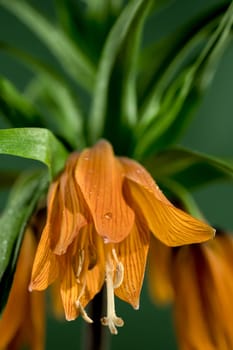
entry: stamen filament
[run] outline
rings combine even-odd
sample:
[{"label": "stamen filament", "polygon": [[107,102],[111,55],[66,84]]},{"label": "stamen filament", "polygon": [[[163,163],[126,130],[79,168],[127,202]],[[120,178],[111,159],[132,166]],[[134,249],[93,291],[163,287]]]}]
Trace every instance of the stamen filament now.
[{"label": "stamen filament", "polygon": [[76,306],[79,310],[82,317],[87,323],[93,323],[93,321],[88,315],[84,308],[81,304],[79,300],[76,301]]},{"label": "stamen filament", "polygon": [[85,287],[86,287],[86,283],[84,283],[81,290],[79,294],[79,296],[76,302],[75,301],[76,306],[79,310],[82,317],[87,323],[93,323],[93,321],[88,315],[81,303],[80,300],[80,299],[84,293]]},{"label": "stamen filament", "polygon": [[106,264],[106,278],[107,298],[107,317],[103,317],[101,320],[102,325],[108,326],[112,334],[117,334],[118,332],[116,327],[121,327],[124,325],[124,321],[119,317],[117,317],[115,310],[114,290],[113,275],[114,270],[112,261],[109,259]]},{"label": "stamen filament", "polygon": [[79,249],[78,256],[78,268],[76,274],[76,279],[78,283],[80,283],[80,279],[79,278],[83,268],[85,254],[83,249],[81,249],[80,251]]}]

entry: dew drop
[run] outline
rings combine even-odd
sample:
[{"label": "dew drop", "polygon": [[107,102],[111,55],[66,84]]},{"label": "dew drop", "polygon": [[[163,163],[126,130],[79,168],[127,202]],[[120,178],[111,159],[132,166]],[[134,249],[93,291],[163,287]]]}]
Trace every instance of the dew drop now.
[{"label": "dew drop", "polygon": [[110,212],[108,212],[104,214],[104,218],[108,220],[112,219],[112,213]]},{"label": "dew drop", "polygon": [[110,242],[108,238],[109,237],[104,236],[103,239],[104,244],[106,244],[110,243]]}]

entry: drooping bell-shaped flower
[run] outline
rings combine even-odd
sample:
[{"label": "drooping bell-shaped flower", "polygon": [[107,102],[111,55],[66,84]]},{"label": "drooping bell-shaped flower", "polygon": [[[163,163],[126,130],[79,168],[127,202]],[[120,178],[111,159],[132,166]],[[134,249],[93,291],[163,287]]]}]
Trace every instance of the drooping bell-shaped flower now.
[{"label": "drooping bell-shaped flower", "polygon": [[168,246],[177,246],[190,243],[206,241],[214,236],[214,229],[173,206],[163,194],[147,171],[138,163],[128,158],[115,156],[111,146],[107,141],[101,140],[91,148],[85,149],[80,153],[71,154],[62,173],[51,185],[48,197],[47,219],[38,248],[33,268],[30,289],[41,290],[45,289],[58,278],[60,282],[60,291],[67,320],[75,319],[80,313],[87,322],[92,322],[84,308],[100,290],[105,282],[107,289],[107,316],[102,318],[102,324],[107,325],[112,333],[117,334],[117,327],[123,326],[123,320],[116,316],[115,310],[114,295],[129,303],[135,308],[139,308],[139,300],[144,274],[151,233]]},{"label": "drooping bell-shaped flower", "polygon": [[172,276],[174,292],[174,300],[175,320],[177,331],[179,345],[181,350],[194,348],[198,350],[206,349],[210,350],[215,349],[227,350],[233,348],[232,318],[233,310],[233,239],[231,235],[217,233],[216,238],[210,242],[179,248],[175,253],[173,260],[173,271]]}]

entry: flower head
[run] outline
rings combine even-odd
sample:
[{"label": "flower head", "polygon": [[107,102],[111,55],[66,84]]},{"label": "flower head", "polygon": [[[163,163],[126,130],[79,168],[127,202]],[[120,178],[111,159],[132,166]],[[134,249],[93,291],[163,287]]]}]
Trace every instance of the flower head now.
[{"label": "flower head", "polygon": [[31,269],[35,252],[35,244],[31,230],[29,227],[26,231],[18,261],[12,287],[10,293],[7,303],[0,320],[0,349],[21,349],[24,345],[28,346],[33,350],[40,350],[44,349],[44,296],[40,293],[30,294],[28,291],[28,284],[30,280]]},{"label": "flower head", "polygon": [[173,280],[174,296],[175,318],[180,349],[215,349],[228,350],[233,348],[232,318],[233,310],[233,304],[232,300],[233,296],[233,240],[231,236],[226,234],[217,234],[214,240],[203,244],[193,245],[179,248],[175,253],[173,260]]},{"label": "flower head", "polygon": [[143,280],[151,232],[160,240],[170,246],[174,246],[207,240],[214,235],[214,230],[206,224],[199,221],[173,206],[163,194],[145,169],[138,163],[127,158],[115,157],[111,146],[107,141],[102,140],[93,147],[84,150],[80,153],[73,153],[68,160],[64,171],[51,185],[48,197],[48,210],[47,219],[38,248],[33,268],[30,289],[43,290],[59,277],[61,295],[67,320],[75,319],[80,313],[87,322],[92,322],[84,308],[89,302],[100,290],[106,280],[107,294],[107,316],[102,318],[102,323],[108,326],[111,332],[117,334],[117,327],[123,326],[123,320],[115,315],[114,294],[130,304],[135,308],[139,308],[139,297]]}]

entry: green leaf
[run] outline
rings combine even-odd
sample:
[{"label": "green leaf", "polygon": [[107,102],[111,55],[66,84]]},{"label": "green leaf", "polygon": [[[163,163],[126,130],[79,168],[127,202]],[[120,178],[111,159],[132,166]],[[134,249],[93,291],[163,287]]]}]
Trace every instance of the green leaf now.
[{"label": "green leaf", "polygon": [[0,221],[1,230],[0,231],[0,291],[1,289],[0,298],[0,312],[1,312],[7,300],[9,294],[13,279],[20,248],[24,233],[30,218],[36,207],[39,200],[46,192],[48,185],[48,174],[45,172],[37,172],[25,175],[17,182],[10,195],[6,207],[1,216]]},{"label": "green leaf", "polygon": [[40,128],[13,128],[11,129],[6,129],[0,130],[0,154],[5,154],[17,156],[37,160],[43,163],[47,166],[52,177],[56,176],[57,174],[64,166],[65,161],[67,157],[67,151],[63,146],[49,130]]},{"label": "green leaf", "polygon": [[51,77],[45,74],[41,74],[32,80],[25,90],[25,94],[29,100],[34,102],[35,104],[39,103],[39,106],[43,108],[47,113],[46,127],[51,130],[52,130],[68,142],[72,149],[83,148],[85,147],[84,132],[84,114],[78,102],[78,99],[66,85],[61,81]]},{"label": "green leaf", "polygon": [[233,160],[227,160],[196,152],[183,148],[175,147],[163,151],[157,154],[153,157],[148,158],[145,163],[147,168],[157,180],[162,182],[168,179],[176,182],[188,189],[196,188],[207,184],[214,181],[233,180]]},{"label": "green leaf", "polygon": [[[9,53],[15,55],[24,62],[30,63],[30,68],[37,74],[28,85],[24,94],[18,92],[12,84],[4,78],[0,78],[0,108],[5,116],[12,123],[8,126],[17,127],[46,127],[63,138],[74,149],[81,147],[83,148],[85,144],[83,137],[83,126],[84,116],[78,100],[78,96],[74,95],[73,92],[63,77],[52,68],[31,55],[9,45],[4,43],[0,42],[0,47]],[[37,112],[37,98],[47,96],[47,100],[50,100],[49,106],[47,104],[41,112],[41,104],[39,104]],[[52,107],[50,116],[46,116],[47,107]],[[36,102],[33,106],[32,102]]]},{"label": "green leaf", "polygon": [[134,20],[143,9],[149,5],[150,1],[136,0],[128,3],[123,10],[110,31],[105,43],[100,60],[99,66],[96,79],[96,83],[90,117],[89,126],[91,142],[95,142],[103,133],[105,123],[108,95],[109,91],[108,89],[113,67],[120,50],[134,22]]},{"label": "green leaf", "polygon": [[[163,140],[163,135],[168,140],[166,133],[171,126],[176,123],[176,119],[182,111],[182,107],[187,108],[185,103],[196,87],[197,85],[200,92],[204,90],[208,84],[207,80],[215,70],[228,41],[233,21],[233,3],[222,18],[217,28],[210,37],[207,43],[198,55],[192,64],[182,69],[178,76],[165,91],[161,91],[161,87],[154,86],[147,100],[139,122],[135,132],[136,134],[135,139],[138,141],[136,147],[134,156],[140,159],[146,155],[154,153],[161,145],[169,146]],[[178,132],[173,128],[174,134],[170,141],[170,145],[175,140],[181,129],[178,126]],[[187,121],[185,117],[184,123]],[[196,101],[192,103],[194,105]]]},{"label": "green leaf", "polygon": [[10,11],[29,27],[31,31],[33,31],[48,48],[55,57],[60,63],[64,70],[83,87],[89,91],[92,91],[95,78],[95,70],[93,66],[86,55],[66,36],[64,32],[57,28],[55,24],[52,24],[44,17],[26,2],[22,0],[20,2],[17,0],[0,0],[0,4]]},{"label": "green leaf", "polygon": [[141,98],[140,106],[144,100],[150,93],[153,88],[157,85],[158,91],[161,87],[164,91],[169,85],[174,74],[181,68],[183,63],[194,49],[210,36],[222,16],[228,8],[229,4],[222,4],[210,9],[205,13],[192,20],[186,25],[169,36],[159,41],[154,42],[143,50],[140,62],[140,73],[141,77],[139,87],[139,94]]},{"label": "green leaf", "polygon": [[25,126],[25,127],[30,126],[36,126],[40,127],[43,126],[42,118],[35,108],[23,95],[19,93],[16,89],[7,79],[0,77],[0,111],[12,126],[16,127]]},{"label": "green leaf", "polygon": [[98,2],[95,0],[87,0],[87,15],[91,18],[101,23],[101,22],[105,21],[114,14],[119,12],[122,6],[123,1],[121,0],[98,0]]}]

